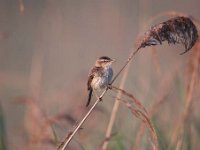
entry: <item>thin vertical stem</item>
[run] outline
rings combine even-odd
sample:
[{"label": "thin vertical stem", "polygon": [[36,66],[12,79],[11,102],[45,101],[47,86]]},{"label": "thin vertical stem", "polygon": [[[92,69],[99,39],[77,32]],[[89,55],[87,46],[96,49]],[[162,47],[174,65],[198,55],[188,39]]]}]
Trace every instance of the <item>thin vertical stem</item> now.
[{"label": "thin vertical stem", "polygon": [[[113,126],[113,125],[115,121],[119,106],[120,102],[121,101],[117,100],[119,98],[120,100],[122,93],[120,92],[118,92],[117,97],[116,97],[114,105],[112,111],[111,115],[107,129],[105,139],[108,139],[111,135],[112,130]],[[125,84],[125,80],[126,81],[129,69],[129,66],[131,65],[127,65],[127,67],[125,71],[121,80],[120,87],[120,89],[124,89],[123,88]],[[106,140],[105,140],[102,145],[102,149],[101,147],[102,150],[106,150],[108,145],[108,142],[110,141]]]},{"label": "thin vertical stem", "polygon": [[[172,138],[169,148],[171,148],[177,142],[176,149],[178,149],[180,143],[182,143],[181,139],[182,137],[183,132],[184,134],[184,126],[187,120],[190,113],[189,111],[192,103],[192,96],[195,84],[195,81],[197,77],[197,73],[199,65],[200,52],[199,50],[200,46],[200,42],[198,42],[198,43],[194,49],[193,55],[191,60],[191,64],[190,68],[192,68],[191,73],[190,82],[189,82],[187,91],[185,99],[185,105],[183,113],[181,114],[179,122],[178,122],[173,135]],[[178,137],[181,137],[179,140],[178,141]]]}]

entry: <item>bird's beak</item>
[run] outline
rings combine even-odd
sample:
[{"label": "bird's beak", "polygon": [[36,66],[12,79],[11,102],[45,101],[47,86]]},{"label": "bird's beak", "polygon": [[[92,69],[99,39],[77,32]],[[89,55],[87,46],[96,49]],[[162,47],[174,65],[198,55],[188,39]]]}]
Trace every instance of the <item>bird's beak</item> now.
[{"label": "bird's beak", "polygon": [[111,63],[115,62],[115,59],[113,59],[112,58]]}]

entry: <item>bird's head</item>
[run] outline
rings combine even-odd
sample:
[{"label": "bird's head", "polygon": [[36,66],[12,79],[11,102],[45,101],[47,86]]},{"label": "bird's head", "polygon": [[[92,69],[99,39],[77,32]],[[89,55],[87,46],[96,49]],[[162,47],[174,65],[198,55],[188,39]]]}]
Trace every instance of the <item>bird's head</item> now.
[{"label": "bird's head", "polygon": [[112,64],[115,60],[110,58],[106,56],[101,56],[103,57],[98,58],[96,62],[95,66],[101,67],[105,67]]}]

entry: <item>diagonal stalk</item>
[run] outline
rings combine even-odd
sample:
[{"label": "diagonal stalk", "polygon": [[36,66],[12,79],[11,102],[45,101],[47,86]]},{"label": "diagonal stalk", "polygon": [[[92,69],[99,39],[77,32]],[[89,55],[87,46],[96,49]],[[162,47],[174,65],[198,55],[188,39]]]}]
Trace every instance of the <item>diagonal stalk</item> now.
[{"label": "diagonal stalk", "polygon": [[[80,122],[71,133],[66,136],[65,141],[60,144],[58,148],[58,149],[65,150],[67,146],[70,142],[73,137],[78,130],[88,117],[94,109],[96,106],[101,100],[108,90],[108,88],[106,88],[103,92],[100,97],[98,97],[96,101],[87,113]],[[115,76],[111,82],[111,86],[112,84],[117,78],[123,70],[124,70],[131,60],[139,50],[140,49],[136,49],[135,51],[133,50],[129,57],[123,66]]]},{"label": "diagonal stalk", "polygon": [[[116,96],[114,105],[112,111],[108,126],[106,132],[106,134],[105,139],[109,139],[109,138],[111,135],[112,130],[114,122],[115,122],[116,117],[120,103],[120,101],[116,99],[120,99],[122,94],[121,92],[118,92],[117,96]],[[128,65],[125,71],[121,80],[120,87],[120,89],[124,89],[123,88],[125,84],[125,80],[126,81],[129,69],[129,66],[131,65]],[[104,140],[103,145],[102,143],[102,148],[100,149],[105,150],[106,150],[109,142],[109,140]]]},{"label": "diagonal stalk", "polygon": [[62,150],[66,150],[65,149],[75,134],[78,130],[88,117],[96,106],[101,100],[101,99],[105,94],[108,89],[108,88],[105,90],[104,91],[99,98],[98,97],[96,101],[84,117],[80,122],[75,128],[72,133],[68,134],[65,141],[60,144],[58,148],[58,149]]},{"label": "diagonal stalk", "polygon": [[124,65],[120,70],[115,76],[111,82],[111,85],[113,83],[120,74],[125,68],[129,63],[131,60],[139,50],[139,49],[134,50],[136,51],[132,50],[134,51],[132,52],[127,60]]},{"label": "diagonal stalk", "polygon": [[[109,138],[111,135],[112,130],[114,122],[115,121],[119,106],[120,102],[117,99],[121,97],[122,93],[120,92],[119,91],[116,97],[114,105],[112,110],[110,119],[108,125],[106,132],[105,139],[109,139]],[[112,84],[122,71],[126,68],[126,69],[121,80],[120,87],[119,85],[120,89],[123,89],[128,73],[130,65],[129,63],[130,61],[135,55],[139,50],[138,48],[137,50],[133,51],[132,52],[124,65],[121,69],[116,75],[113,79],[111,83]],[[104,140],[104,141],[101,148],[102,150],[106,150],[109,142],[109,140]]]}]

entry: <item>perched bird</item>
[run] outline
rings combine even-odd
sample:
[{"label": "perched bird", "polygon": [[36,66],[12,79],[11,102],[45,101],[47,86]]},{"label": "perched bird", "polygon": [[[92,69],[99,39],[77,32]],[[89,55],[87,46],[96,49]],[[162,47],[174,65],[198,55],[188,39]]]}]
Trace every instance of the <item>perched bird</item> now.
[{"label": "perched bird", "polygon": [[114,61],[114,60],[106,56],[103,56],[99,58],[96,60],[94,67],[91,70],[88,77],[87,87],[89,92],[88,99],[86,106],[88,106],[90,103],[92,95],[93,90],[100,90],[105,88],[108,87],[112,79],[113,73],[113,71],[112,66],[111,66]]}]

